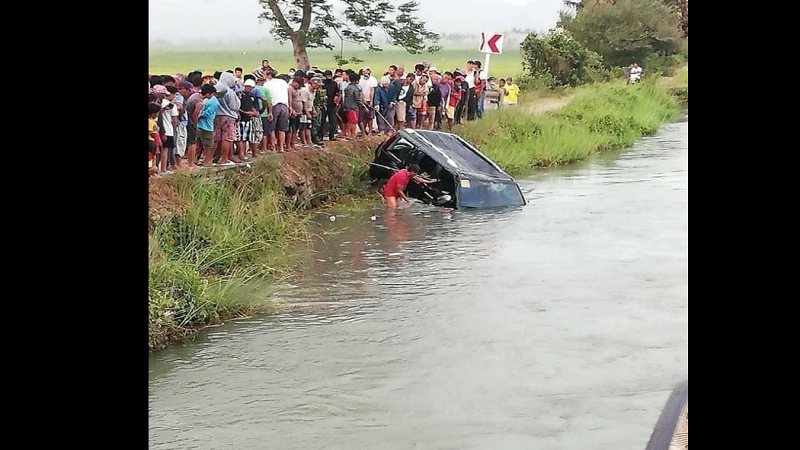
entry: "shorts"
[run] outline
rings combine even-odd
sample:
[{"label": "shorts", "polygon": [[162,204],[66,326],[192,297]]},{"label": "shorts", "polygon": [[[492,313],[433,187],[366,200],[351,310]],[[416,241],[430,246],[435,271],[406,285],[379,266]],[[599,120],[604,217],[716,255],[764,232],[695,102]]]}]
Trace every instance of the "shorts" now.
[{"label": "shorts", "polygon": [[407,102],[401,101],[396,104],[395,109],[396,107],[396,118],[398,122],[405,122],[406,120],[406,103]]},{"label": "shorts", "polygon": [[197,135],[197,143],[201,145],[201,147],[206,148],[210,148],[214,147],[214,133],[215,132],[201,129],[198,128]]},{"label": "shorts", "polygon": [[350,111],[346,111],[346,114],[347,122],[351,124],[357,124],[359,120],[359,114],[357,110],[348,110]]},{"label": "shorts", "polygon": [[288,132],[290,128],[289,123],[289,113],[288,106],[284,104],[280,103],[273,106],[273,129],[284,132]]},{"label": "shorts", "polygon": [[263,133],[266,135],[268,135],[274,132],[275,128],[275,118],[271,121],[266,117],[262,117],[261,116]]},{"label": "shorts", "polygon": [[445,114],[446,118],[450,119],[454,119],[455,117],[455,109],[457,109],[453,106],[448,106],[445,111]]},{"label": "shorts", "polygon": [[435,116],[436,112],[436,107],[430,107],[430,105],[427,109],[427,115],[430,116]]},{"label": "shorts", "polygon": [[420,116],[426,116],[427,114],[428,108],[424,106],[423,107],[417,108],[417,115]]},{"label": "shorts", "polygon": [[175,153],[179,156],[183,157],[185,155],[187,146],[187,133],[186,124],[179,124],[176,130],[176,144]]},{"label": "shorts", "polygon": [[249,119],[244,120],[236,122],[236,131],[235,142],[249,142],[251,131],[251,123]]},{"label": "shorts", "polygon": [[214,124],[214,142],[234,142],[236,138],[236,121],[234,118],[225,116],[216,116]]},{"label": "shorts", "polygon": [[363,105],[359,106],[359,118],[360,120],[367,121],[373,119],[375,114],[374,108],[368,107],[366,105]]},{"label": "shorts", "polygon": [[408,108],[406,120],[409,122],[413,122],[417,120],[417,108],[411,107],[412,108]]},{"label": "shorts", "polygon": [[250,120],[251,124],[250,131],[250,138],[249,143],[260,143],[263,137],[263,125],[261,117],[252,117]]},{"label": "shorts", "polygon": [[164,142],[162,146],[164,148],[170,149],[174,149],[175,147],[175,141],[174,136],[166,136],[164,140]]},{"label": "shorts", "polygon": [[289,117],[289,127],[290,131],[298,131],[300,128],[300,118],[297,116],[293,117]]},{"label": "shorts", "polygon": [[198,135],[197,127],[195,124],[189,123],[186,128],[187,132],[187,142],[189,145],[194,144],[197,142],[197,133]]},{"label": "shorts", "polygon": [[154,141],[149,141],[149,152],[152,159],[152,156],[155,152],[156,146]]}]

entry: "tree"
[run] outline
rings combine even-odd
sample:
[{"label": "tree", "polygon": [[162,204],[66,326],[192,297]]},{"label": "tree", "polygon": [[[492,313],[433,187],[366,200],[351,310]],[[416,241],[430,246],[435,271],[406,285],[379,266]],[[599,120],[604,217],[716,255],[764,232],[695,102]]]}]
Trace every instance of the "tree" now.
[{"label": "tree", "polygon": [[684,37],[688,37],[688,0],[666,0],[672,4],[680,11],[681,15],[681,26],[683,33]]},{"label": "tree", "polygon": [[[279,42],[292,41],[293,53],[298,68],[305,70],[310,68],[307,49],[320,48],[335,49],[330,39],[334,33],[342,42],[349,42],[367,46],[369,51],[379,51],[383,49],[372,42],[373,30],[378,29],[385,33],[390,44],[397,45],[414,55],[425,51],[433,52],[438,50],[438,46],[425,44],[430,41],[437,42],[439,36],[426,28],[424,23],[415,15],[419,5],[415,0],[409,0],[395,6],[392,0],[342,0],[336,3],[343,5],[344,9],[340,11],[334,8],[333,0],[258,0],[264,11],[260,17],[272,24],[271,33]],[[344,61],[339,57],[340,64]]]},{"label": "tree", "polygon": [[583,8],[575,15],[563,14],[560,23],[576,40],[602,56],[608,65],[628,65],[632,61],[641,61],[652,53],[668,56],[678,52],[681,44],[680,16],[673,7],[665,4],[663,0],[617,0],[612,3],[596,3],[592,0],[583,3]]},{"label": "tree", "polygon": [[[681,16],[681,28],[683,32],[683,36],[688,38],[688,0],[663,0],[665,4],[674,6]],[[613,4],[615,0],[564,0],[564,3],[568,6],[574,8],[578,13],[582,10],[586,3],[590,2],[599,3],[608,3]]]},{"label": "tree", "polygon": [[544,79],[551,87],[584,85],[589,82],[605,81],[610,77],[610,73],[605,69],[601,56],[585,47],[562,31],[552,30],[542,37],[533,32],[527,36],[521,45],[521,51],[523,58],[523,67],[527,73],[535,78]]}]

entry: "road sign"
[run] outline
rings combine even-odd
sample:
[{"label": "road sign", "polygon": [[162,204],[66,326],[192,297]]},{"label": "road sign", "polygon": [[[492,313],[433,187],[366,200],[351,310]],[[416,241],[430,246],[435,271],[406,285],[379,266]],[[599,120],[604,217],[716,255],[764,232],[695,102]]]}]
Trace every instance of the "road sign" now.
[{"label": "road sign", "polygon": [[501,34],[490,32],[481,32],[481,43],[478,51],[485,53],[490,54],[502,54],[503,35]]}]

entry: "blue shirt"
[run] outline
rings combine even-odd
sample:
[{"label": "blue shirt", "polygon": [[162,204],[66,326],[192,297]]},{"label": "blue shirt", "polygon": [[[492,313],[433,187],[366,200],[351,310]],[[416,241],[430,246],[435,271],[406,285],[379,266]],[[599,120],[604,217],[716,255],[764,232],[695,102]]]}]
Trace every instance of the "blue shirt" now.
[{"label": "blue shirt", "polygon": [[218,99],[214,96],[210,98],[204,100],[203,108],[199,117],[198,124],[198,128],[207,131],[214,131],[214,122],[219,105]]}]

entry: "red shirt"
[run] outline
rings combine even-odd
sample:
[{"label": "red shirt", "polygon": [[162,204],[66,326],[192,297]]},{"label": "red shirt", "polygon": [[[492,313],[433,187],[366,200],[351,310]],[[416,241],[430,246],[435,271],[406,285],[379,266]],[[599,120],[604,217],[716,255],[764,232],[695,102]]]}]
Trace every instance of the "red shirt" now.
[{"label": "red shirt", "polygon": [[456,90],[452,90],[450,94],[449,106],[453,107],[457,107],[458,103],[462,96],[462,92],[461,90],[457,91]]},{"label": "red shirt", "polygon": [[395,173],[388,181],[384,188],[383,193],[384,197],[400,197],[399,193],[403,192],[412,176],[407,169],[402,169]]}]

